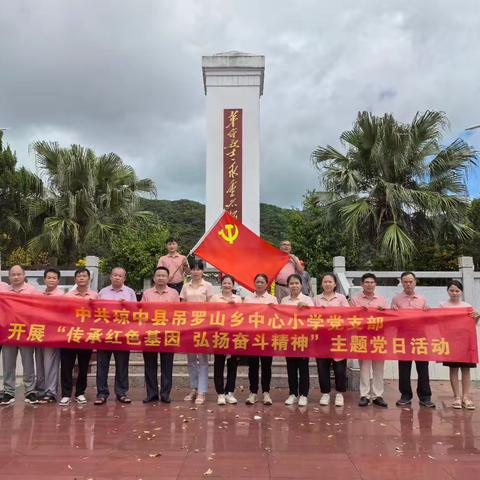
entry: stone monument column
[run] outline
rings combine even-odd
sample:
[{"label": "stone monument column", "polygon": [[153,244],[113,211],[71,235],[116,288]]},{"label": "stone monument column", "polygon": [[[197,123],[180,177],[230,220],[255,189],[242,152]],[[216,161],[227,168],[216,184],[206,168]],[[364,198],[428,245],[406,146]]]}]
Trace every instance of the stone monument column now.
[{"label": "stone monument column", "polygon": [[206,231],[210,228],[223,210],[228,211],[249,228],[259,235],[260,205],[260,97],[263,93],[265,58],[261,56],[233,51],[202,57],[202,65],[204,89],[207,100],[206,109],[207,123],[206,127],[207,145],[206,178]]}]

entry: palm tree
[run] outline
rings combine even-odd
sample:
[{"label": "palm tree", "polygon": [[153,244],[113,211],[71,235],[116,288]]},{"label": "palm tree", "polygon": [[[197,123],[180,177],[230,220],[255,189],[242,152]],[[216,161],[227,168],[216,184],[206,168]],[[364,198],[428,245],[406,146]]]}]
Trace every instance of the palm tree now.
[{"label": "palm tree", "polygon": [[138,210],[139,193],[153,194],[157,192],[151,179],[138,179],[132,167],[124,164],[120,157],[113,153],[97,157],[94,150],[73,144],[70,148],[62,148],[56,142],[34,142],[33,147],[40,170],[46,174],[48,190],[43,199],[31,203],[31,218],[44,217],[42,233],[30,241],[29,246],[34,252],[46,248],[54,254],[65,257],[67,261],[75,260],[79,252],[83,252],[87,243],[95,238],[108,242],[120,226],[137,221],[151,214]]},{"label": "palm tree", "polygon": [[31,226],[28,220],[28,203],[32,200],[41,196],[43,192],[43,184],[40,178],[23,167],[19,169],[16,169],[17,158],[8,145],[5,149],[2,142],[4,132],[0,129],[0,252],[10,250],[16,246],[22,245],[25,241],[30,231]]},{"label": "palm tree", "polygon": [[399,123],[389,113],[379,118],[367,112],[360,112],[352,130],[343,132],[340,138],[347,151],[343,153],[331,146],[319,147],[312,153],[312,162],[320,171],[325,192],[319,192],[318,201],[325,207],[329,221],[336,222],[341,221],[346,231],[354,239],[371,242],[380,253],[390,256],[398,267],[410,258],[415,250],[416,239],[434,238],[438,235],[454,234],[459,239],[469,238],[473,232],[466,219],[467,207],[469,203],[466,179],[468,168],[475,164],[476,152],[459,138],[444,148],[440,142],[448,121],[442,112],[428,111],[422,114],[418,112],[410,124]]}]

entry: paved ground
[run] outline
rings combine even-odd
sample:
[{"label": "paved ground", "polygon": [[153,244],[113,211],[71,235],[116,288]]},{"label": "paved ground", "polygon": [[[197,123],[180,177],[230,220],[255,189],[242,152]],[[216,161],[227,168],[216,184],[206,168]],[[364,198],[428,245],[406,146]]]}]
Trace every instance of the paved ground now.
[{"label": "paved ground", "polygon": [[[312,392],[309,408],[285,407],[282,403],[287,393],[282,389],[275,390],[272,395],[275,402],[272,407],[237,405],[217,407],[214,396],[210,395],[207,405],[197,408],[182,401],[186,390],[175,390],[172,404],[142,404],[143,391],[138,387],[130,393],[135,402],[126,406],[112,400],[100,408],[90,403],[82,407],[75,405],[61,408],[55,405],[27,406],[20,395],[15,406],[0,407],[0,479],[50,479],[144,479],[249,479],[253,480],[322,479],[414,480],[477,479],[480,474],[480,411],[452,411],[449,384],[435,381],[433,387],[437,410],[420,409],[416,400],[411,408],[398,408],[393,405],[397,395],[395,383],[388,386],[386,396],[391,408],[357,407],[357,395],[351,391],[347,394],[345,408],[320,407],[318,403],[319,391]],[[480,390],[476,389],[474,398],[480,408]],[[238,398],[244,401],[246,394],[238,391]]]}]

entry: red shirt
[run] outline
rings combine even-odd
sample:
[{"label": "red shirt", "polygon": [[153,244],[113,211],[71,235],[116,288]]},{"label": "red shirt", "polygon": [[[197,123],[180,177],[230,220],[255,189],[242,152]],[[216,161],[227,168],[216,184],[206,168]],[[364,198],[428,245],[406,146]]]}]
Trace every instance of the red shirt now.
[{"label": "red shirt", "polygon": [[40,295],[41,293],[36,288],[31,285],[27,283],[23,283],[19,288],[14,288],[12,285],[8,285],[7,288],[6,292],[13,293],[21,294],[34,295]]},{"label": "red shirt", "polygon": [[401,292],[393,297],[391,304],[392,308],[397,307],[395,308],[402,309],[422,309],[427,306],[427,302],[424,297],[414,292],[412,295],[408,295],[404,292]]},{"label": "red shirt", "polygon": [[315,306],[330,307],[350,307],[348,301],[344,295],[336,292],[332,298],[328,299],[322,294],[315,296],[313,300]]},{"label": "red shirt", "polygon": [[91,289],[89,289],[84,293],[83,294],[75,288],[75,289],[72,290],[66,293],[65,296],[70,297],[81,298],[94,300],[98,298],[98,293]]},{"label": "red shirt", "polygon": [[143,292],[142,298],[141,302],[179,302],[180,298],[178,292],[174,289],[167,286],[161,291],[157,290],[155,287],[148,289]]},{"label": "red shirt", "polygon": [[356,296],[351,299],[352,306],[358,306],[370,308],[376,308],[381,307],[387,310],[388,304],[386,298],[380,295],[367,296],[363,292]]},{"label": "red shirt", "polygon": [[63,290],[61,288],[57,287],[55,289],[49,292],[48,293],[46,289],[43,293],[42,291],[43,295],[50,296],[64,296],[65,294]]},{"label": "red shirt", "polygon": [[184,274],[184,264],[186,257],[176,252],[172,255],[168,254],[159,258],[157,265],[158,268],[159,266],[166,267],[169,271],[169,276],[168,283],[178,283],[183,282]]}]

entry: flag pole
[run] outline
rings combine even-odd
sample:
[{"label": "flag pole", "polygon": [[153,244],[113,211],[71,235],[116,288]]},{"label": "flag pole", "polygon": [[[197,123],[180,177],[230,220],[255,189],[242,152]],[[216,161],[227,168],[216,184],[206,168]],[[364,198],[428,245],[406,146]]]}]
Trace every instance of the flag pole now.
[{"label": "flag pole", "polygon": [[202,243],[205,238],[211,231],[226,212],[224,209],[219,216],[217,218],[212,224],[210,228],[206,231],[190,251],[188,255],[189,256],[191,256],[194,252],[197,247]]}]

